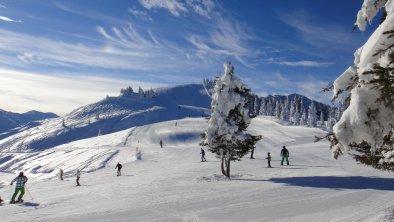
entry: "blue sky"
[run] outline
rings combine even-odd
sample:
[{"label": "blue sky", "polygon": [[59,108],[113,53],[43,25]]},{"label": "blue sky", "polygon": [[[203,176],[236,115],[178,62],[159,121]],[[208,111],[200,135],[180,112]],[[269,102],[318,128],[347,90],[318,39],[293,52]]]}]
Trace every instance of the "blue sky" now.
[{"label": "blue sky", "polygon": [[203,78],[211,78],[223,69],[223,62],[229,60],[235,65],[236,73],[257,93],[262,95],[299,93],[328,103],[331,95],[319,93],[320,89],[341,74],[353,61],[353,52],[363,44],[371,33],[371,27],[364,33],[359,31],[351,32],[356,14],[362,4],[361,0],[346,1],[340,0],[323,1],[301,0],[228,0],[224,1],[196,0],[115,0],[26,1],[18,0],[0,0],[0,109],[18,112],[34,109],[64,114],[82,105],[94,102],[108,95],[117,95],[121,87],[129,86],[149,88],[201,82]]}]

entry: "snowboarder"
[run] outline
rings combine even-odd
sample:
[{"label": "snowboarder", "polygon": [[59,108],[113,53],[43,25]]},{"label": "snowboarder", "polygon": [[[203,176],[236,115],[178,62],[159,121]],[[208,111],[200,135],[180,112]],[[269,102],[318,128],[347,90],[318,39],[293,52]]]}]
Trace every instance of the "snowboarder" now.
[{"label": "snowboarder", "polygon": [[[12,204],[18,202],[23,202],[23,200],[22,198],[25,192],[25,184],[28,180],[29,179],[25,176],[24,176],[23,172],[20,172],[18,177],[17,177],[11,181],[11,187],[16,180],[16,186],[15,191],[13,195],[10,203]],[[18,199],[16,202],[15,199],[16,197],[19,192],[20,192],[20,194]]]},{"label": "snowboarder", "polygon": [[80,186],[79,180],[81,175],[81,173],[79,169],[77,169],[76,175],[77,179],[76,180],[77,186]]},{"label": "snowboarder", "polygon": [[60,178],[63,182],[64,179],[63,178],[63,171],[64,170],[60,169]]},{"label": "snowboarder", "polygon": [[282,160],[281,163],[282,166],[285,159],[286,159],[287,165],[289,165],[289,161],[288,159],[289,155],[289,151],[287,150],[285,146],[284,145],[281,151]]},{"label": "snowboarder", "polygon": [[200,151],[201,157],[201,162],[206,162],[205,156],[205,152],[204,149],[201,148],[201,153]]},{"label": "snowboarder", "polygon": [[117,171],[117,176],[121,176],[121,171],[122,165],[118,162],[115,168],[115,169],[119,169]]},{"label": "snowboarder", "polygon": [[266,160],[267,159],[268,168],[271,168],[270,161],[271,163],[271,156],[269,151],[267,154]]},{"label": "snowboarder", "polygon": [[161,139],[160,142],[159,141],[161,148],[163,148],[163,143]]}]

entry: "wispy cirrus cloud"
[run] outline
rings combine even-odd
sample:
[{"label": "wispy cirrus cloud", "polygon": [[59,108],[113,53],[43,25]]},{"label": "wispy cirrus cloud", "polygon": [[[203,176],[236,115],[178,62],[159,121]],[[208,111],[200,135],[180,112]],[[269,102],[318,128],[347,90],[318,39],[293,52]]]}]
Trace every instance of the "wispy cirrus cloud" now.
[{"label": "wispy cirrus cloud", "polygon": [[6,8],[6,6],[1,4],[0,3],[0,8]]},{"label": "wispy cirrus cloud", "polygon": [[284,58],[269,58],[267,59],[263,59],[262,62],[266,64],[273,64],[286,66],[297,67],[324,67],[334,64],[331,62],[321,62],[308,60],[292,61],[285,60]]},{"label": "wispy cirrus cloud", "polygon": [[185,13],[193,12],[201,16],[208,18],[210,18],[215,5],[213,0],[139,0],[142,6],[143,6],[148,10],[157,8],[158,9],[162,9],[167,10],[173,15],[177,17],[181,15],[183,13],[187,14]]},{"label": "wispy cirrus cloud", "polygon": [[2,16],[0,16],[0,21],[11,22],[23,22],[20,20],[15,20],[8,17]]},{"label": "wispy cirrus cloud", "polygon": [[209,18],[211,18],[211,14],[213,10],[215,7],[214,1],[212,0],[187,0],[186,3],[187,6],[194,12],[199,15]]},{"label": "wispy cirrus cloud", "polygon": [[232,58],[236,60],[245,66],[253,69],[253,66],[247,62],[246,58],[257,57],[260,53],[259,51],[254,49],[248,45],[248,41],[254,39],[254,36],[243,27],[239,22],[235,21],[231,21],[218,17],[213,27],[208,33],[208,35],[191,34],[185,38],[186,40],[195,47],[196,55],[201,58],[204,58],[208,56],[213,55],[218,59],[227,59]]},{"label": "wispy cirrus cloud", "polygon": [[149,15],[148,14],[147,12],[142,10],[138,10],[134,7],[130,8],[127,10],[135,17],[144,21],[146,21],[153,22],[153,18]]},{"label": "wispy cirrus cloud", "polygon": [[183,2],[176,0],[140,0],[140,3],[147,9],[159,8],[168,10],[172,15],[176,16],[180,16],[181,13],[185,13],[189,11],[188,10]]}]

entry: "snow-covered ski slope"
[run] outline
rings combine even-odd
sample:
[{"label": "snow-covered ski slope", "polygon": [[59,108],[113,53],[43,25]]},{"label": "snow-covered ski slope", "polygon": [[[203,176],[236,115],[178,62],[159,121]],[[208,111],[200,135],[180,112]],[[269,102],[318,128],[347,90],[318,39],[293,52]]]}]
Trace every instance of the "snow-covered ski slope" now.
[{"label": "snow-covered ski slope", "polygon": [[0,152],[40,151],[70,142],[82,139],[94,137],[100,133],[107,134],[127,129],[136,126],[140,126],[153,123],[190,117],[200,117],[208,113],[211,99],[206,93],[202,85],[198,84],[190,84],[167,88],[157,89],[157,95],[152,98],[148,97],[144,97],[136,93],[106,98],[96,103],[81,107],[62,117],[36,122],[25,126],[8,133],[6,138],[0,137]]},{"label": "snow-covered ski slope", "polygon": [[[227,180],[222,177],[220,171],[220,162],[211,153],[207,151],[207,162],[201,163],[199,157],[199,134],[206,128],[206,120],[202,118],[188,118],[136,127],[116,133],[73,142],[46,151],[26,159],[21,167],[27,171],[30,179],[27,186],[31,196],[27,192],[24,200],[40,204],[28,206],[6,205],[0,207],[1,221],[287,221],[390,221],[391,208],[394,204],[394,186],[390,173],[378,171],[355,163],[350,157],[344,157],[338,160],[331,159],[328,146],[326,142],[313,143],[314,136],[325,134],[318,129],[282,125],[271,119],[258,117],[252,121],[251,131],[263,135],[263,139],[258,143],[253,161],[246,156],[241,162],[232,163],[232,180]],[[2,172],[0,179],[1,183],[0,194],[4,199],[9,199],[11,194],[9,182],[16,175]],[[286,145],[290,152],[290,166],[280,166],[279,156],[281,145]],[[77,166],[82,169],[81,187],[76,187],[74,173]],[[60,167],[65,169],[66,177],[63,182],[53,177]],[[123,176],[117,177],[114,167],[119,160],[123,165]],[[138,142],[143,153],[142,160],[135,160],[134,155]],[[273,168],[266,168],[266,152],[271,152]],[[163,140],[164,147],[160,149],[159,140]],[[51,173],[44,174],[39,169],[45,169]],[[5,166],[2,159],[1,164],[3,172]],[[95,161],[88,161],[91,156]],[[20,156],[20,162],[24,161]]]}]

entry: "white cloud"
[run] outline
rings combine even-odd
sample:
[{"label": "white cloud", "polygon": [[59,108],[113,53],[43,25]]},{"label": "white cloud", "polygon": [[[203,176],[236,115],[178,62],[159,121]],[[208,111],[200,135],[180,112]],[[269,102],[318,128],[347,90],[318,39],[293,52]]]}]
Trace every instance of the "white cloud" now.
[{"label": "white cloud", "polygon": [[175,16],[181,16],[179,15],[183,12],[184,13],[188,12],[188,10],[182,2],[178,0],[139,0],[142,5],[147,9],[160,8],[168,10],[169,12]]},{"label": "white cloud", "polygon": [[150,17],[146,11],[141,11],[134,8],[129,8],[128,10],[131,14],[137,18],[142,20],[145,21],[153,22],[153,18],[151,16]]},{"label": "white cloud", "polygon": [[59,114],[65,114],[80,106],[96,102],[102,99],[107,95],[113,96],[117,96],[121,88],[130,85],[135,88],[139,86],[146,88],[163,86],[163,85],[116,78],[105,78],[98,76],[86,76],[82,74],[62,75],[50,74],[52,75],[44,75],[35,73],[19,71],[4,69],[0,69],[0,78],[1,86],[0,103],[2,109],[18,112],[25,112],[33,109],[41,111],[50,111]]},{"label": "white cloud", "polygon": [[230,57],[236,60],[245,66],[250,68],[254,67],[246,61],[246,57],[247,58],[255,57],[259,55],[259,51],[252,48],[248,46],[248,41],[254,39],[253,35],[248,32],[241,24],[234,20],[232,21],[226,20],[222,18],[217,18],[212,29],[208,31],[208,36],[199,35],[195,34],[191,34],[185,38],[186,40],[195,47],[197,57],[209,59],[208,57],[213,56],[217,59],[229,59]]},{"label": "white cloud", "polygon": [[211,17],[211,12],[213,11],[214,7],[214,1],[212,0],[187,0],[187,6],[188,6],[196,13],[202,16],[209,18]]},{"label": "white cloud", "polygon": [[[51,39],[8,31],[0,29],[1,42],[0,46],[1,56],[5,58],[0,60],[0,64],[12,65],[14,67],[24,67],[28,63],[34,66],[30,66],[31,69],[38,68],[33,65],[41,66],[64,67],[88,67],[121,70],[152,71],[157,71],[171,67],[175,69],[178,64],[172,64],[168,63],[168,58],[175,57],[180,60],[186,56],[181,55],[176,47],[160,43],[160,41],[154,38],[152,33],[141,33],[130,25],[130,26],[122,28],[113,28],[109,34],[102,26],[97,28],[98,33],[105,38],[101,43],[92,45],[87,45],[79,43],[68,43]],[[156,65],[147,65],[147,59]]]},{"label": "white cloud", "polygon": [[6,6],[1,4],[0,3],[0,8],[6,8]]},{"label": "white cloud", "polygon": [[0,16],[0,20],[2,21],[9,22],[23,22],[20,20],[14,20],[8,17],[2,16]]},{"label": "white cloud", "polygon": [[263,63],[270,64],[274,64],[287,66],[298,67],[323,67],[328,66],[334,64],[330,62],[320,62],[307,60],[295,61],[287,61],[282,58],[269,58],[267,59],[262,59]]}]

